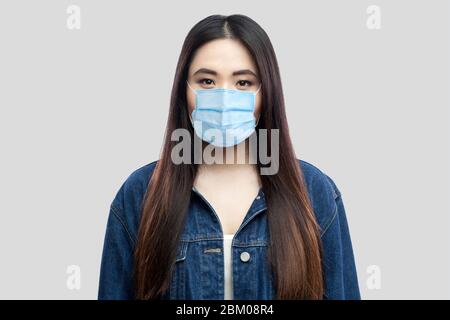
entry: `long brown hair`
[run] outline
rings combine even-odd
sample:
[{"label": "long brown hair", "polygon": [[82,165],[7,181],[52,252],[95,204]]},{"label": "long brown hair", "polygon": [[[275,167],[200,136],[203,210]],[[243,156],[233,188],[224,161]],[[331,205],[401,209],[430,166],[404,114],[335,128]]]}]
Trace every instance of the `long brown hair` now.
[{"label": "long brown hair", "polygon": [[[135,253],[134,274],[136,299],[158,299],[168,288],[173,267],[178,243],[185,221],[197,167],[193,160],[190,164],[174,164],[171,159],[171,152],[176,142],[171,140],[171,133],[178,128],[187,129],[194,138],[194,132],[189,118],[186,93],[186,82],[190,62],[196,49],[206,42],[221,38],[230,38],[240,40],[254,57],[262,83],[262,109],[257,128],[267,129],[268,147],[270,153],[270,130],[279,128],[279,172],[274,175],[261,175],[261,181],[265,196],[270,237],[268,252],[268,262],[272,271],[278,299],[321,299],[324,289],[321,260],[322,254],[320,234],[304,181],[304,177],[293,149],[289,134],[279,69],[274,50],[266,33],[256,22],[244,15],[212,15],[197,23],[189,32],[183,45],[176,69],[163,148],[144,197]],[[263,167],[258,158],[258,168]]]}]

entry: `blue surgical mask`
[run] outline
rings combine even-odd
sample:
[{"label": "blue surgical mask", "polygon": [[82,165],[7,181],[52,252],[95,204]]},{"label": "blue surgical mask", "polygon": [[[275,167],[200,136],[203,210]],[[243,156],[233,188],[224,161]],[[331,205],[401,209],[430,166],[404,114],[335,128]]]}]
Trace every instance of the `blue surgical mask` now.
[{"label": "blue surgical mask", "polygon": [[186,80],[188,86],[196,95],[195,108],[191,115],[191,119],[196,135],[203,140],[217,147],[229,147],[240,143],[250,136],[255,130],[256,124],[254,115],[255,101],[256,95],[260,89],[261,84],[256,92],[220,88],[214,89],[202,89],[194,90]]}]

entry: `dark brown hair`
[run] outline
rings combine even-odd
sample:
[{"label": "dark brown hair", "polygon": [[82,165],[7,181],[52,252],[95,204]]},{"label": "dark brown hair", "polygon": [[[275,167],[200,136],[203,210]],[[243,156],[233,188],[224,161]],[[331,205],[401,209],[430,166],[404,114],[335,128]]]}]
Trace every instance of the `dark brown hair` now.
[{"label": "dark brown hair", "polygon": [[[319,227],[316,221],[304,181],[304,177],[293,149],[289,134],[279,69],[274,50],[266,33],[256,22],[244,15],[212,15],[197,23],[189,32],[182,47],[176,70],[172,91],[164,145],[145,195],[135,251],[134,275],[136,299],[156,299],[167,290],[174,264],[177,246],[185,221],[197,167],[193,160],[190,164],[174,164],[171,159],[171,150],[177,142],[171,140],[171,133],[178,128],[187,129],[194,138],[194,132],[189,118],[186,93],[186,81],[191,60],[197,48],[209,41],[222,38],[238,39],[251,53],[256,63],[262,84],[262,109],[257,128],[267,129],[268,147],[270,154],[270,130],[279,128],[279,172],[274,175],[260,175],[265,196],[270,237],[268,252],[268,262],[274,276],[277,298],[282,299],[321,299],[324,289],[321,260],[322,252]],[[263,167],[258,158],[258,168]]]}]

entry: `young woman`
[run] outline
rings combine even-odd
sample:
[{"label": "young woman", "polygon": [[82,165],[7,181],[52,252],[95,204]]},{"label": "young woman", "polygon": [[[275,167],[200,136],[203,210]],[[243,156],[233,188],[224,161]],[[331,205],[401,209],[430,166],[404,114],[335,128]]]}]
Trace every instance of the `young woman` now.
[{"label": "young woman", "polygon": [[[312,164],[296,158],[289,135],[279,69],[272,45],[266,33],[254,20],[242,15],[212,15],[197,23],[186,37],[176,69],[164,144],[160,159],[137,169],[126,179],[111,204],[104,243],[98,299],[359,299],[360,295],[352,247],[342,197],[333,180]],[[192,139],[184,139],[189,145],[180,154],[185,161],[177,159],[179,129],[189,133]],[[194,160],[199,151],[228,161],[207,162]],[[271,157],[271,163],[261,159],[264,149]],[[242,146],[248,146],[242,154],[236,151]],[[194,146],[196,139],[201,142],[200,150]],[[251,141],[256,141],[257,148],[250,148]],[[234,155],[229,162],[228,154]]]}]

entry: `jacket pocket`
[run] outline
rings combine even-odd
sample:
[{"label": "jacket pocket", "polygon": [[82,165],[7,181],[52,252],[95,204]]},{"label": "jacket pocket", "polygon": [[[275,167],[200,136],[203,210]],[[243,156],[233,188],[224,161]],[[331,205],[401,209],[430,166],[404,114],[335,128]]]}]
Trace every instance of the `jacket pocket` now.
[{"label": "jacket pocket", "polygon": [[178,262],[184,261],[186,259],[186,255],[187,251],[188,243],[187,241],[180,241],[180,242],[177,249],[176,262],[175,260],[176,264]]},{"label": "jacket pocket", "polygon": [[175,263],[172,273],[171,277],[170,294],[170,299],[177,300],[181,299],[185,299],[185,294],[187,269],[187,265],[188,261],[186,261],[187,253],[189,242],[185,241],[180,241],[177,248]]}]

